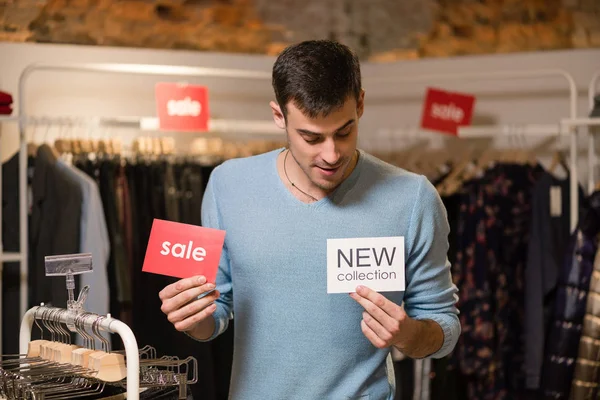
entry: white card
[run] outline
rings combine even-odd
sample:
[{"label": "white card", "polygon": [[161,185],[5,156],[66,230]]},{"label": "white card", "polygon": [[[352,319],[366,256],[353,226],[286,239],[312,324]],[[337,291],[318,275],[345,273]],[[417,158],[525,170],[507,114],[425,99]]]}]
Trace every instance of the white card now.
[{"label": "white card", "polygon": [[405,291],[405,252],[404,237],[377,237],[373,238],[327,239],[327,293],[348,293],[355,292],[358,285],[365,286],[377,292],[396,291]]}]

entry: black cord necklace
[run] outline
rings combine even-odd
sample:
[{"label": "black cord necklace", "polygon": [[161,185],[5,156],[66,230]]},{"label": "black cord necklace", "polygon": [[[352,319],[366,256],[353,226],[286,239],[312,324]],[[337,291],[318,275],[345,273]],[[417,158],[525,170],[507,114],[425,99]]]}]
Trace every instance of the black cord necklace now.
[{"label": "black cord necklace", "polygon": [[290,151],[288,149],[284,157],[284,172],[287,179],[291,186],[295,188],[302,193],[317,203],[318,199],[311,195],[305,192],[296,186],[290,179],[288,175],[286,167],[287,157]]}]

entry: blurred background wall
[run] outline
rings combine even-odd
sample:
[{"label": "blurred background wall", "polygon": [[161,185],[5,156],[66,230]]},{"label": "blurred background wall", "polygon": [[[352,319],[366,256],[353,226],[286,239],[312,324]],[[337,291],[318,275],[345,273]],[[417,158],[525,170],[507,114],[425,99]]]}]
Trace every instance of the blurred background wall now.
[{"label": "blurred background wall", "polygon": [[0,41],[29,42],[192,50],[275,55],[286,44],[312,38],[332,38],[348,44],[364,59],[375,61],[395,61],[415,58],[579,48],[600,47],[600,1],[596,0],[282,0],[275,1],[263,0],[0,0]]}]

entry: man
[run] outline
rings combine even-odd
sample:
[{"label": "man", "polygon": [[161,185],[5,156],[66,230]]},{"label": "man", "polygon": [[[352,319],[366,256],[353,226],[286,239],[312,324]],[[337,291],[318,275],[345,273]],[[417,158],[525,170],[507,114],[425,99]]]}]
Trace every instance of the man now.
[{"label": "man", "polygon": [[[435,189],[425,178],[389,165],[357,149],[358,124],[365,107],[358,59],[347,47],[330,41],[308,41],[289,47],[280,54],[273,67],[273,85],[277,101],[270,104],[276,125],[287,132],[288,148],[252,157],[227,161],[215,169],[208,183],[203,203],[202,218],[204,226],[226,230],[226,238],[215,288],[202,277],[184,279],[161,290],[162,310],[177,329],[201,341],[212,340],[226,329],[230,318],[236,319],[231,388],[231,398],[239,399],[394,399],[394,381],[389,354],[392,345],[410,357],[441,357],[449,353],[456,344],[460,331],[455,305],[457,289],[452,282],[447,257],[449,227],[444,207]],[[405,238],[406,290],[378,293],[361,285],[351,295],[327,293],[327,238],[387,237],[400,235]]]}]

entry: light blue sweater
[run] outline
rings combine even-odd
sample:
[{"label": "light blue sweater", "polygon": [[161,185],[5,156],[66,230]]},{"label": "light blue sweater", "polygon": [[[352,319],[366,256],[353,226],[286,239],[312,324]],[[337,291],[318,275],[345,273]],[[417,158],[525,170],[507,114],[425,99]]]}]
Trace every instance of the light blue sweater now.
[{"label": "light blue sweater", "polygon": [[435,189],[427,179],[384,163],[362,151],[356,168],[331,196],[311,204],[301,203],[287,189],[277,174],[276,161],[279,150],[257,156],[227,161],[213,171],[206,190],[202,210],[203,226],[226,230],[226,239],[217,278],[217,288],[221,294],[215,313],[216,329],[212,339],[227,329],[229,319],[235,317],[234,355],[230,398],[247,400],[284,399],[393,399],[394,385],[388,349],[380,350],[373,346],[361,331],[362,307],[346,294],[327,294],[327,238],[405,236],[406,291],[381,293],[397,304],[403,304],[409,317],[434,319],[442,326],[445,338],[443,346],[433,357],[443,357],[453,349],[461,331],[455,306],[457,289],[452,282],[447,258],[449,225],[444,207]]}]

